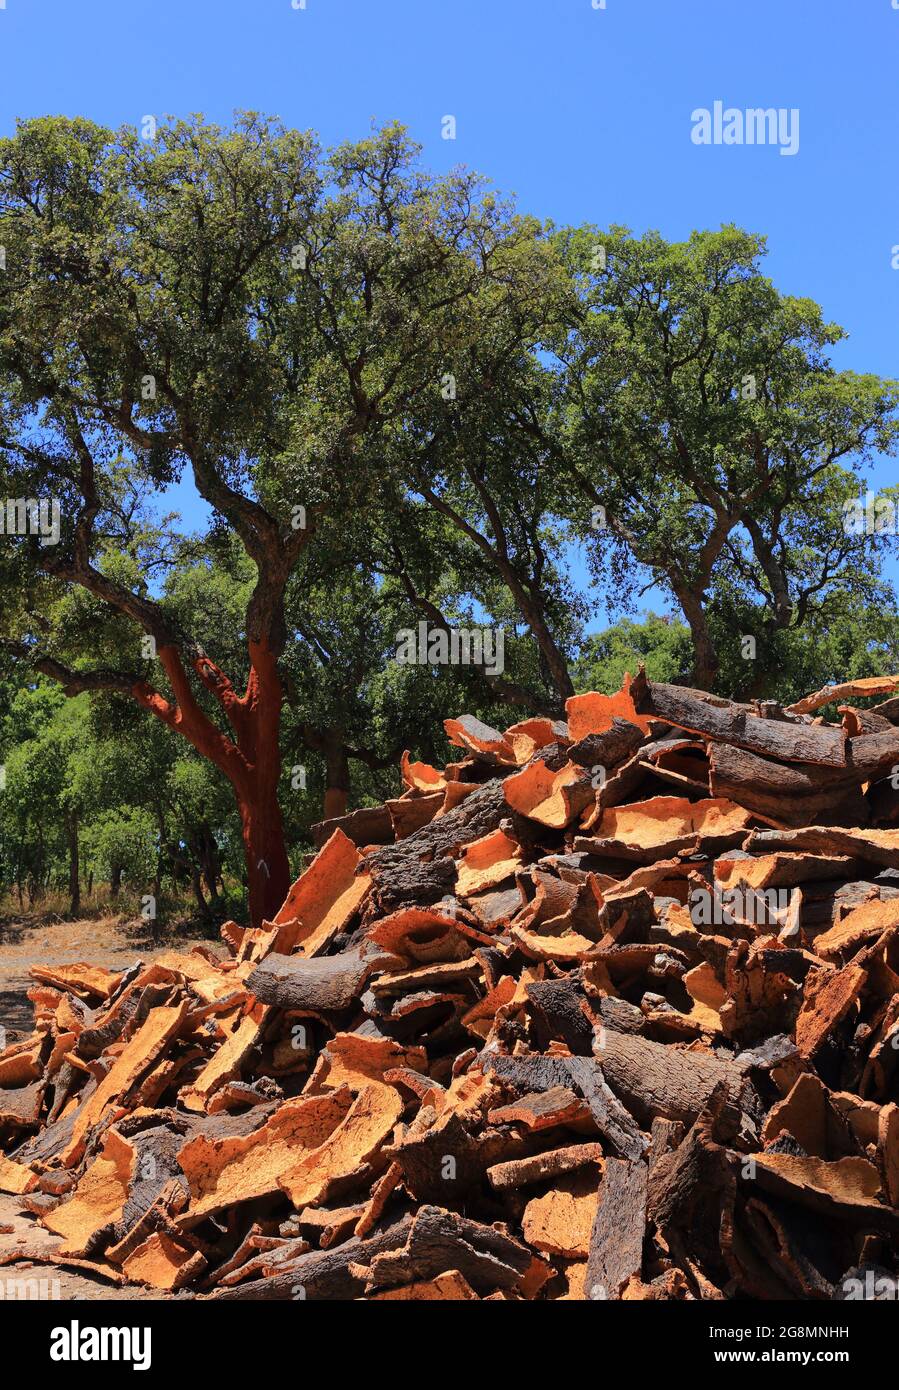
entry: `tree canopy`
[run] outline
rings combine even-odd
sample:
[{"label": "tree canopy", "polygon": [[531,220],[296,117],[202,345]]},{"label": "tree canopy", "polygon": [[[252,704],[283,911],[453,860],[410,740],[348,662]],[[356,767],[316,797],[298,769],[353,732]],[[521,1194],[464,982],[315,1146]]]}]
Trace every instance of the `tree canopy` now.
[{"label": "tree canopy", "polygon": [[[896,664],[895,598],[883,566],[894,532],[844,524],[872,460],[897,450],[897,383],[834,368],[830,352],[843,334],[812,301],[784,294],[763,274],[764,239],[733,227],[697,232],[682,244],[621,229],[561,228],[524,216],[469,170],[433,176],[398,125],[328,151],[314,137],[248,112],[224,130],[199,118],[162,125],[153,140],[64,117],[24,121],[0,149],[0,441],[2,655],[0,872],[21,891],[65,872],[75,902],[85,862],[110,879],[157,888],[165,873],[188,876],[201,911],[223,890],[223,871],[246,881],[250,918],[258,924],[278,909],[312,823],[397,788],[393,769],[404,748],[439,759],[442,719],[466,709],[496,723],[541,710],[559,716],[574,690],[617,685],[625,665],[732,695],[782,695]],[[401,633],[491,631],[502,661],[397,661]],[[186,478],[211,514],[208,528],[185,527],[170,511],[169,489]],[[643,594],[652,587],[670,611],[638,619]],[[601,612],[621,620],[599,633]]]}]

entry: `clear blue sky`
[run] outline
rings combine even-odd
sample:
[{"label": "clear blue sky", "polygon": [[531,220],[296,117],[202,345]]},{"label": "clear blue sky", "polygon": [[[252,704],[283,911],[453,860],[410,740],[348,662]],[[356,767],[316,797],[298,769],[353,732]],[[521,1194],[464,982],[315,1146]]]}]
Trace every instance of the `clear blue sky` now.
[{"label": "clear blue sky", "polygon": [[[517,193],[521,208],[559,222],[625,223],[638,232],[652,227],[673,238],[731,221],[769,236],[768,271],[783,290],[813,297],[851,333],[836,359],[841,366],[899,376],[899,271],[891,269],[891,248],[899,243],[899,13],[889,0],[612,0],[594,10],[594,0],[306,0],[305,10],[286,0],[7,0],[0,12],[0,128],[6,134],[17,118],[53,113],[84,115],[112,125],[197,112],[226,123],[235,107],[261,110],[299,127],[316,129],[326,144],[366,134],[370,123],[400,119],[423,145],[426,161],[437,170],[462,162],[489,176],[502,191]],[[719,100],[731,107],[799,108],[800,149],[792,158],[771,147],[699,147],[691,141],[691,112]],[[441,118],[456,116],[457,140],[441,139]],[[189,522],[196,509],[184,491],[176,499]],[[883,464],[875,481],[893,481],[894,464]]]}]

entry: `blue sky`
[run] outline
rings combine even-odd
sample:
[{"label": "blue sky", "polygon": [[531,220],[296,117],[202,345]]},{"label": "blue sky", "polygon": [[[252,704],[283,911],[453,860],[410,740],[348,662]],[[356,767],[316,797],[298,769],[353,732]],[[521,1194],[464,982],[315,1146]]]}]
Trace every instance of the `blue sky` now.
[{"label": "blue sky", "polygon": [[[425,162],[439,171],[461,162],[482,171],[526,210],[559,222],[625,223],[638,232],[653,227],[672,238],[731,221],[769,236],[768,271],[783,290],[814,297],[851,335],[836,354],[839,366],[899,376],[899,270],[891,269],[891,249],[899,244],[899,11],[890,0],[648,0],[560,0],[304,0],[198,0],[0,0],[0,131],[10,132],[17,117],[78,113],[112,125],[197,112],[225,123],[235,108],[254,108],[318,132],[326,144],[365,134],[373,121],[402,120],[424,147]],[[792,158],[772,146],[702,147],[691,142],[691,113],[720,99],[725,106],[799,109],[800,146]],[[200,516],[187,488],[173,496],[188,522]],[[457,139],[443,140],[440,125],[445,115],[456,116]],[[873,475],[878,484],[894,481],[895,464],[884,462]]]}]

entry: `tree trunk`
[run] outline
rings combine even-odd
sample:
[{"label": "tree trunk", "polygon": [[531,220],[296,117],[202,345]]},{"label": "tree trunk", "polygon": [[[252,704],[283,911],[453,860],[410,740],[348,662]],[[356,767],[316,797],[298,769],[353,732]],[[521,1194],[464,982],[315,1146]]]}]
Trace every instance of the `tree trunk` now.
[{"label": "tree trunk", "polygon": [[694,666],[690,681],[693,688],[711,691],[719,671],[719,662],[709,629],[701,596],[685,586],[673,586],[677,597],[690,629],[694,655]]},{"label": "tree trunk", "polygon": [[69,853],[69,880],[70,914],[75,919],[80,912],[81,903],[80,894],[79,840],[78,835],[79,827],[77,814],[73,812],[67,817],[67,833]]},{"label": "tree trunk", "polygon": [[285,900],[290,886],[290,871],[284,836],[283,821],[275,787],[246,791],[238,797],[247,875],[249,916],[253,926],[259,926],[264,921],[271,921]]},{"label": "tree trunk", "polygon": [[201,918],[205,921],[209,921],[209,907],[204,896],[202,884],[202,878],[199,866],[194,860],[191,865],[191,883],[193,892],[197,903]]},{"label": "tree trunk", "polygon": [[24,834],[20,839],[17,856],[17,861],[15,875],[16,880],[19,910],[22,911],[24,907],[23,854],[24,856]]},{"label": "tree trunk", "polygon": [[539,652],[559,701],[560,711],[566,700],[576,694],[566,661],[550,630],[542,605],[529,594],[510,565],[498,562],[498,567],[513,595],[522,616],[529,626],[537,644]]},{"label": "tree trunk", "polygon": [[203,879],[213,902],[218,899],[218,882],[220,875],[220,865],[217,847],[213,833],[208,824],[204,821],[201,825],[199,836],[199,842]]},{"label": "tree trunk", "polygon": [[158,654],[171,684],[177,703],[173,705],[142,682],[131,689],[138,702],[184,736],[201,755],[210,759],[227,777],[233,789],[242,826],[251,926],[256,927],[271,919],[283,903],[290,885],[290,873],[279,801],[281,688],[276,655],[268,641],[249,639],[251,670],[245,696],[238,697],[227,677],[204,655],[192,662],[199,677],[218,700],[234,730],[234,739],[221,732],[198,704],[176,647],[161,646]]},{"label": "tree trunk", "polygon": [[44,865],[45,853],[43,831],[39,823],[38,828],[38,840],[36,860],[33,872],[30,890],[30,897],[32,906],[38,901],[42,901],[44,894]]},{"label": "tree trunk", "polygon": [[153,890],[154,900],[158,903],[161,896],[168,832],[163,805],[160,797],[156,795],[155,801],[158,835],[159,836]]},{"label": "tree trunk", "polygon": [[351,785],[349,763],[342,736],[338,733],[330,735],[326,756],[327,777],[324,804],[324,819],[327,820],[345,815],[348,809],[349,794]]}]

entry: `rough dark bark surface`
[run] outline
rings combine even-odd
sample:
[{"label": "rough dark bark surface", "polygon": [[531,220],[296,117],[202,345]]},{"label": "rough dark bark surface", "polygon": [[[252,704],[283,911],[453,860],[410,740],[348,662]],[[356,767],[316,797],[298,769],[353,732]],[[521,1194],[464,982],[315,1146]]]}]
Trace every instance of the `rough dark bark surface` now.
[{"label": "rough dark bark surface", "polygon": [[710,785],[713,795],[727,797],[747,808],[789,824],[807,824],[810,819],[821,819],[826,824],[863,825],[869,819],[868,807],[857,780],[847,780],[845,771],[807,766],[791,766],[765,759],[726,743],[716,742],[709,746]]},{"label": "rough dark bark surface", "polygon": [[426,825],[399,843],[374,852],[365,860],[364,871],[372,875],[375,896],[383,909],[389,910],[407,903],[432,903],[451,890],[457,876],[453,856],[463,846],[498,828],[501,820],[510,813],[504,797],[502,781],[494,778],[470,794],[460,805],[437,821]]},{"label": "rough dark bark surface", "polygon": [[376,1255],[371,1264],[371,1285],[377,1289],[431,1279],[449,1269],[458,1269],[475,1289],[513,1288],[531,1263],[532,1254],[526,1246],[497,1230],[434,1206],[421,1207],[413,1220],[406,1243],[402,1248]]},{"label": "rough dark bark surface", "polygon": [[349,1008],[359,996],[371,971],[371,965],[364,959],[361,949],[357,948],[334,956],[307,958],[274,955],[263,962],[249,976],[248,986],[261,1001],[288,1010],[340,1011]]},{"label": "rough dark bark surface", "polygon": [[358,846],[377,844],[390,844],[393,839],[393,821],[385,805],[371,808],[362,808],[334,818],[324,820],[313,825],[310,832],[316,849],[321,848],[331,836],[335,829],[339,829]]},{"label": "rough dark bark surface", "polygon": [[691,1123],[702,1110],[716,1086],[724,1084],[726,1096],[735,1102],[744,1088],[744,1076],[733,1062],[706,1054],[683,1051],[646,1039],[605,1029],[598,1047],[597,1057],[608,1083],[619,1098],[649,1125],[655,1116]]},{"label": "rough dark bark surface", "polygon": [[211,1298],[224,1301],[297,1301],[350,1300],[361,1296],[365,1291],[367,1269],[376,1256],[403,1246],[411,1227],[411,1217],[407,1217],[366,1239],[354,1238],[333,1249],[308,1252],[297,1257],[284,1272],[214,1292]]},{"label": "rough dark bark surface", "polygon": [[631,688],[637,712],[654,715],[677,727],[713,740],[723,741],[757,754],[786,761],[841,768],[847,766],[846,735],[842,729],[760,717],[731,702],[697,698],[676,686],[646,681],[644,677],[636,677]]},{"label": "rough dark bark surface", "polygon": [[628,1280],[641,1274],[646,1223],[647,1165],[639,1160],[608,1159],[605,1164],[600,1188],[598,1205],[591,1234],[585,1282],[587,1298],[617,1300]]}]

